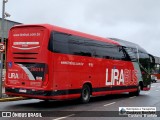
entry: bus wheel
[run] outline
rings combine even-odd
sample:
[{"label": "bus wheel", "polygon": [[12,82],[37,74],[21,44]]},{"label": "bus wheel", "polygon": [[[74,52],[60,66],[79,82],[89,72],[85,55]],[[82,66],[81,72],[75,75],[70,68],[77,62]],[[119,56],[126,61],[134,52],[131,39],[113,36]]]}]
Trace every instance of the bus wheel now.
[{"label": "bus wheel", "polygon": [[139,96],[140,94],[141,88],[140,84],[137,88],[137,91],[133,92],[128,93],[132,96]]},{"label": "bus wheel", "polygon": [[82,89],[81,94],[81,101],[82,103],[86,103],[89,102],[90,98],[90,87],[86,84],[85,84]]}]

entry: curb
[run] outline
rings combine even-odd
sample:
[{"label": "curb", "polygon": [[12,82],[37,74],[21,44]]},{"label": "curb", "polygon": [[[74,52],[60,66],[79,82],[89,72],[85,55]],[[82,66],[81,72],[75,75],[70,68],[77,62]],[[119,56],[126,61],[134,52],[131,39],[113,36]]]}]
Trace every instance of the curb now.
[{"label": "curb", "polygon": [[24,100],[28,98],[20,97],[12,97],[10,98],[0,98],[0,102],[4,102],[11,101]]}]

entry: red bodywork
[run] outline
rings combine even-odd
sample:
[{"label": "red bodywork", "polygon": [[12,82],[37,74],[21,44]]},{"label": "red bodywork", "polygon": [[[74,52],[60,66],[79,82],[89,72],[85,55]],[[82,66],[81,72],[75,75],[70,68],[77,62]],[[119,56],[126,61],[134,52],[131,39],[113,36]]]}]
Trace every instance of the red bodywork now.
[{"label": "red bodywork", "polygon": [[[138,79],[133,64],[129,61],[113,60],[72,55],[63,54],[50,52],[48,49],[48,44],[50,36],[51,31],[57,31],[79,36],[92,39],[99,41],[107,42],[112,44],[119,45],[118,43],[109,39],[99,37],[58,27],[45,24],[46,25],[28,25],[16,26],[11,29],[9,33],[8,47],[7,56],[7,69],[5,86],[6,88],[6,94],[14,96],[22,96],[31,98],[46,99],[65,99],[76,98],[80,97],[81,93],[82,86],[86,83],[90,84],[92,89],[92,96],[96,96],[110,94],[115,94],[123,92],[132,92],[137,90],[138,83]],[[111,79],[113,80],[111,84]]]}]

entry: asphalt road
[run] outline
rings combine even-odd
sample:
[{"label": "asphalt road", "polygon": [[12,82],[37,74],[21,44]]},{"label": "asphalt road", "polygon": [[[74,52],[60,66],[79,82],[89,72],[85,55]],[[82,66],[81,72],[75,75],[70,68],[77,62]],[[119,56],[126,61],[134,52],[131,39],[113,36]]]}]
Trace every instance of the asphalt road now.
[{"label": "asphalt road", "polygon": [[[156,111],[160,111],[160,82],[156,83],[153,83],[150,91],[142,91],[140,95],[141,96],[135,97],[137,96],[132,96],[132,97],[127,94],[114,95],[110,95],[101,97],[97,97],[91,98],[90,102],[86,104],[82,104],[75,100],[59,101],[53,101],[45,102],[41,100],[32,99],[26,100],[17,101],[3,102],[0,103],[0,111],[4,112],[5,111],[12,111],[12,115],[14,111],[18,113],[22,113],[19,115],[21,116],[23,112],[24,117],[25,115],[33,112],[36,113],[41,113],[42,117],[43,118],[19,118],[21,117],[15,118],[3,118],[1,117],[0,119],[5,120],[19,120],[21,119],[26,120],[30,119],[39,120],[90,120],[88,119],[95,120],[131,120],[144,120],[142,119],[149,120],[159,120],[160,118],[160,117],[153,118],[153,117],[146,118],[136,117],[129,118],[127,117],[122,117],[115,111],[119,111],[119,107],[156,107]],[[48,116],[49,117],[44,117],[44,116]],[[15,114],[13,115],[17,115],[19,114]],[[26,113],[24,112],[29,111]],[[46,111],[48,112],[43,112]],[[41,114],[36,114],[39,115]]]}]

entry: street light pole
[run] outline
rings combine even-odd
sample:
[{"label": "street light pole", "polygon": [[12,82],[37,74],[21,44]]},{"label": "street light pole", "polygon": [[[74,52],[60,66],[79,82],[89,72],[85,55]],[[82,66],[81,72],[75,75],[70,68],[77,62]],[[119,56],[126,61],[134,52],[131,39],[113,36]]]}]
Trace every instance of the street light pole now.
[{"label": "street light pole", "polygon": [[[5,3],[9,2],[7,1],[9,0],[3,0],[2,7],[2,19],[1,26],[2,34],[1,43],[5,42],[4,41],[4,25],[5,11]],[[3,94],[2,93],[2,83],[3,69],[3,57],[4,53],[2,51],[1,54],[1,59],[0,72],[0,97],[1,99]]]}]

